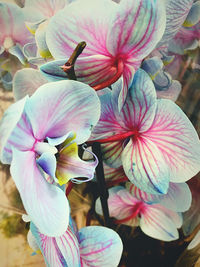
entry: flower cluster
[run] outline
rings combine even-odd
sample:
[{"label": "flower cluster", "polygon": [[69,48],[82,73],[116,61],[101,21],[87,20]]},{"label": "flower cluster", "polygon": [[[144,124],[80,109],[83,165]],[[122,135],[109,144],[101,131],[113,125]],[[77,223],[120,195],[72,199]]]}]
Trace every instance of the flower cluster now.
[{"label": "flower cluster", "polygon": [[[26,0],[22,8],[16,4],[0,3],[0,48],[1,56],[0,75],[2,84],[5,88],[12,85],[15,101],[5,112],[0,122],[0,159],[3,164],[9,164],[11,175],[19,192],[30,223],[28,242],[35,252],[40,251],[43,255],[47,266],[67,266],[72,267],[85,266],[118,267],[122,253],[122,241],[116,232],[103,226],[88,226],[78,230],[71,216],[70,205],[66,195],[69,193],[70,183],[81,183],[94,179],[96,166],[102,166],[109,195],[103,206],[101,193],[94,204],[97,214],[104,215],[106,205],[114,224],[124,224],[133,227],[140,227],[145,234],[153,238],[165,241],[171,241],[179,238],[178,229],[186,224],[187,216],[181,216],[191,207],[192,195],[187,182],[200,171],[200,141],[194,126],[176,103],[182,88],[178,74],[183,55],[199,52],[200,20],[200,1],[186,0],[83,0],[30,1]],[[101,144],[102,159],[86,147],[95,143]],[[82,159],[80,151],[91,156],[86,160]],[[13,67],[13,58],[21,63]],[[199,234],[189,248],[196,244]],[[12,68],[4,63],[11,62]],[[97,171],[95,180],[100,179]]]}]

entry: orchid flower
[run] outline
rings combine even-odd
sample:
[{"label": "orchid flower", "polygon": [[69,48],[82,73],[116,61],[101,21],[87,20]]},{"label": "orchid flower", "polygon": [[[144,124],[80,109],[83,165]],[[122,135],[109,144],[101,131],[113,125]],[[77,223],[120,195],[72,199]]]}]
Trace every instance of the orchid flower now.
[{"label": "orchid flower", "polygon": [[194,248],[198,245],[200,244],[200,230],[199,230],[193,239],[189,244],[187,248],[189,250],[193,249]]},{"label": "orchid flower", "polygon": [[129,86],[132,80],[132,75],[138,67],[143,59],[153,50],[162,36],[165,26],[165,14],[164,7],[158,0],[151,0],[147,1],[143,0],[123,0],[118,4],[109,0],[88,0],[84,1],[80,0],[72,3],[54,16],[49,23],[47,30],[46,37],[47,45],[52,55],[57,60],[51,63],[51,67],[47,64],[41,66],[42,73],[53,79],[66,79],[67,75],[60,67],[66,62],[73,52],[78,43],[85,41],[87,45],[75,64],[75,71],[77,79],[90,85],[96,90],[108,87],[123,75],[124,79],[123,89],[119,98],[119,110],[122,106]]},{"label": "orchid flower", "polygon": [[[81,144],[89,138],[92,127],[97,123],[100,113],[100,109],[99,100],[95,92],[87,85],[74,81],[62,81],[55,83],[48,83],[41,86],[36,91],[30,98],[27,96],[14,104],[6,111],[0,125],[1,161],[6,164],[11,164],[11,174],[20,193],[25,208],[31,219],[41,232],[50,236],[58,236],[64,233],[68,226],[69,208],[68,202],[63,191],[57,186],[48,182],[45,178],[45,174],[50,175],[57,183],[56,172],[58,171],[55,154],[57,153],[60,146],[65,149],[62,144],[65,140],[70,146],[76,132],[76,144]],[[70,170],[71,178],[79,176],[82,167],[82,176],[94,173],[94,164],[89,162],[87,166],[91,171],[86,170],[86,163],[81,161],[76,155],[77,151],[74,151],[62,158],[60,164],[64,161],[65,168]],[[72,173],[71,167],[70,163],[77,164],[77,172]],[[66,156],[69,161],[66,161]],[[75,169],[76,165],[72,169]]]},{"label": "orchid flower", "polygon": [[187,17],[188,13],[189,13],[193,3],[193,0],[165,0],[166,18],[166,27],[162,38],[156,47],[160,50],[167,48],[168,46],[169,41],[175,36],[181,27]]},{"label": "orchid flower", "polygon": [[78,266],[84,267],[88,266],[89,267],[117,267],[119,263],[121,257],[122,251],[123,246],[120,238],[117,233],[110,229],[105,227],[99,226],[93,226],[85,227],[81,229],[76,233],[74,232],[72,227],[70,225],[66,232],[62,236],[58,237],[49,237],[42,234],[38,230],[32,222],[31,225],[28,239],[30,246],[36,251],[41,250],[45,260],[47,266],[54,267],[80,267]]},{"label": "orchid flower", "polygon": [[142,64],[142,69],[146,71],[148,73],[152,80],[154,84],[156,90],[157,98],[162,98],[169,99],[175,102],[177,99],[180,93],[182,88],[180,82],[173,80],[172,81],[171,75],[164,70],[163,69],[164,65],[162,60],[158,57],[151,57],[151,58],[144,60]]},{"label": "orchid flower", "polygon": [[102,106],[101,117],[91,136],[90,141],[97,141],[103,144],[102,147],[105,162],[112,167],[118,168],[122,164],[126,175],[132,183],[142,190],[148,193],[159,194],[166,194],[168,189],[169,181],[177,183],[184,182],[194,176],[200,169],[200,142],[197,133],[189,120],[179,107],[171,101],[166,99],[157,99],[154,86],[148,75],[142,70],[138,70],[135,75],[132,83],[128,90],[128,94],[121,112],[116,109],[117,96],[122,88],[121,81],[117,82],[113,87],[113,91],[100,97]]},{"label": "orchid flower", "polygon": [[169,44],[169,48],[168,48],[171,53],[182,55],[188,50],[193,50],[199,47],[200,31],[200,21],[199,23],[191,27],[181,27],[181,28],[174,38],[173,38]]},{"label": "orchid flower", "polygon": [[[180,228],[182,223],[182,218],[180,214],[166,208],[161,205],[157,204],[148,204],[142,201],[137,199],[130,194],[125,188],[120,186],[109,189],[109,193],[108,204],[110,216],[116,218],[115,223],[120,224],[125,224],[131,226],[140,226],[141,230],[146,234],[151,237],[165,241],[170,241],[174,240],[178,238],[178,233],[177,228]],[[96,204],[96,212],[102,215],[102,211],[101,206],[99,199],[97,199]]]},{"label": "orchid flower", "polygon": [[51,57],[51,55],[48,49],[46,42],[46,32],[47,26],[51,17],[53,17],[57,12],[65,7],[65,5],[69,3],[69,1],[67,0],[58,0],[54,1],[48,0],[43,0],[42,2],[38,0],[26,0],[25,3],[23,10],[26,22],[26,24],[31,33],[35,34],[36,43],[39,50],[39,54],[43,57],[46,58]]},{"label": "orchid flower", "polygon": [[2,52],[7,52],[15,56],[24,64],[26,60],[24,55],[22,51],[23,46],[27,43],[32,41],[32,37],[25,25],[23,13],[21,9],[17,5],[9,3],[0,3],[0,24],[1,28],[0,37],[0,54],[4,53]]},{"label": "orchid flower", "polygon": [[137,199],[147,203],[148,204],[160,204],[165,207],[174,211],[179,212],[184,212],[188,210],[190,208],[192,200],[192,197],[189,186],[185,183],[174,183],[170,182],[169,185],[168,192],[165,194],[149,194],[143,191],[130,182],[126,182],[129,180],[125,174],[122,166],[116,169],[110,167],[105,164],[104,165],[104,172],[107,186],[111,187],[112,186],[117,185],[120,183],[125,182],[125,186],[128,191]]}]

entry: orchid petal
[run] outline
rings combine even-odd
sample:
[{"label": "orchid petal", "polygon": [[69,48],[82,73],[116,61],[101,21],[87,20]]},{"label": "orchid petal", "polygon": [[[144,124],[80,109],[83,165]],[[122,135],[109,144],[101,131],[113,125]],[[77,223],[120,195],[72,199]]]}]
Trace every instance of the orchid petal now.
[{"label": "orchid petal", "polygon": [[[76,81],[62,81],[58,82],[45,84],[39,88],[30,99],[26,107],[26,111],[30,119],[34,135],[39,140],[43,139],[47,136],[51,138],[60,137],[71,131],[76,132],[77,134],[76,142],[79,144],[85,142],[90,136],[92,127],[97,123],[100,115],[100,107],[99,100],[94,90],[87,85],[81,83]],[[37,113],[34,111],[37,110]]]},{"label": "orchid petal", "polygon": [[132,84],[129,89],[126,101],[121,111],[120,116],[126,125],[127,129],[139,129],[140,133],[147,130],[151,125],[153,121],[155,115],[156,107],[156,94],[154,86],[152,81],[145,71],[139,69],[135,74]]},{"label": "orchid petal", "polygon": [[72,267],[70,266],[76,267],[80,267],[80,255],[79,250],[78,241],[74,233],[72,231],[70,226],[65,233],[61,236],[57,237],[52,237],[46,236],[40,232],[40,231],[32,222],[30,228],[32,233],[36,240],[37,244],[39,247],[44,257],[47,266],[50,267]]},{"label": "orchid petal", "polygon": [[34,252],[37,253],[37,251],[40,251],[40,249],[37,243],[37,241],[33,234],[32,234],[31,230],[29,230],[27,235],[27,239],[28,243],[31,248],[31,250],[32,248]]},{"label": "orchid petal", "polygon": [[139,0],[132,1],[126,0],[122,0],[118,6],[117,12],[113,17],[113,21],[112,26],[109,30],[107,44],[108,51],[113,55],[114,55],[120,52],[122,54],[129,53],[134,57],[135,61],[141,60],[147,56],[155,47],[157,43],[161,38],[163,34],[165,27],[165,13],[164,6],[156,0],[145,1]]},{"label": "orchid petal", "polygon": [[78,147],[76,143],[74,142],[68,142],[70,143],[66,144],[64,148],[60,151],[57,165],[56,176],[58,180],[60,185],[66,184],[70,179],[71,179],[78,182],[79,180],[74,178],[83,177],[87,177],[90,181],[94,176],[95,169],[98,163],[98,159],[96,157],[94,162],[87,162],[80,159],[78,155]]},{"label": "orchid petal", "polygon": [[168,99],[174,102],[177,100],[181,92],[182,88],[182,86],[180,82],[175,80],[174,80],[170,86],[167,90],[161,91],[157,90],[156,92],[157,94],[157,98],[161,98]]},{"label": "orchid petal", "polygon": [[41,17],[45,18],[49,18],[51,17],[61,9],[65,7],[65,5],[70,1],[66,0],[56,0],[52,1],[48,0],[43,0],[42,2],[39,0],[26,0],[25,3],[24,12],[26,15],[27,21],[28,19],[31,21],[36,21],[38,20],[38,16]]},{"label": "orchid petal", "polygon": [[24,205],[24,207],[30,217],[31,221],[36,224],[42,233],[51,236],[59,236],[63,234],[66,230],[68,226],[69,220],[69,206],[68,201],[63,191],[57,187],[47,182],[39,169],[36,164],[35,157],[35,153],[31,151],[23,152],[14,149],[13,154],[13,159],[11,165],[11,174],[20,193],[20,195]]},{"label": "orchid petal", "polygon": [[121,166],[118,168],[112,168],[108,166],[105,163],[104,166],[104,173],[106,181],[106,183],[110,184],[117,182],[119,183],[121,180],[121,182],[126,180],[127,179],[128,179],[125,174],[122,166]]},{"label": "orchid petal", "polygon": [[114,267],[118,266],[120,259],[122,254],[123,246],[122,242],[118,234],[111,229],[101,226],[88,226],[90,227],[85,227],[80,230],[78,234],[79,240],[80,251],[82,263],[83,266],[104,267]]},{"label": "orchid petal", "polygon": [[200,21],[200,2],[198,1],[194,3],[193,4],[188,14],[186,19],[183,24],[184,27],[190,27],[196,24]]},{"label": "orchid petal", "polygon": [[185,183],[178,183],[180,184],[174,183],[169,183],[169,188],[167,194],[166,194],[161,195],[149,194],[141,190],[134,185],[129,182],[130,183],[126,183],[126,187],[132,195],[138,199],[147,203],[152,204],[158,203],[163,206],[171,210],[178,212],[183,212],[187,210],[188,210],[191,205],[192,198],[190,190],[187,184]]},{"label": "orchid petal", "polygon": [[[110,216],[115,218],[118,220],[124,220],[123,224],[125,224],[133,226],[137,226],[138,224],[138,219],[137,214],[131,218],[131,215],[134,213],[135,209],[135,205],[140,202],[135,198],[126,190],[122,186],[118,186],[109,189],[109,193],[108,204]],[[103,214],[101,206],[100,198],[98,198],[95,205],[95,209],[98,214],[103,215]]]},{"label": "orchid petal", "polygon": [[163,66],[163,64],[162,60],[158,57],[151,57],[153,58],[146,59],[142,62],[142,66],[141,66],[143,70],[144,70],[148,73],[152,80],[154,80],[154,79],[158,73],[158,72],[162,70]]},{"label": "orchid petal", "polygon": [[64,9],[55,15],[51,20],[48,27],[47,32],[47,44],[51,53],[54,58],[58,59],[69,58],[78,43],[85,41],[87,45],[80,57],[85,57],[98,54],[103,55],[109,55],[105,45],[107,44],[105,40],[108,32],[110,18],[117,7],[117,4],[111,1],[101,0],[86,0],[84,1],[76,1],[69,5]]},{"label": "orchid petal", "polygon": [[200,169],[200,144],[198,136],[193,126],[189,120],[179,107],[171,101],[166,99],[159,99],[158,102],[156,115],[153,123],[151,127],[144,135],[144,137],[153,142],[157,146],[161,153],[170,171],[170,181],[175,182],[185,182],[196,174]]},{"label": "orchid petal", "polygon": [[[25,115],[23,114],[24,106],[28,99],[28,97],[26,97],[11,105],[4,114],[0,124],[0,132],[1,154],[1,162],[5,164],[10,164],[12,159],[12,151],[11,146],[16,145],[19,149],[21,146],[22,150],[34,144],[34,140],[35,139],[31,138],[30,126]],[[25,143],[21,144],[21,138],[23,138],[24,142]]]},{"label": "orchid petal", "polygon": [[48,47],[46,43],[46,30],[48,25],[48,21],[44,21],[46,22],[41,23],[37,29],[35,33],[35,38],[39,53],[43,58],[47,58],[51,57],[51,53],[49,51]]},{"label": "orchid petal", "polygon": [[104,144],[101,145],[102,152],[103,158],[107,165],[113,168],[117,168],[121,166],[122,165],[121,154],[122,156],[123,146],[123,141],[118,141],[116,142],[112,142]]},{"label": "orchid petal", "polygon": [[14,77],[13,82],[13,90],[15,98],[16,101],[22,98],[27,95],[31,96],[37,89],[39,87],[47,82],[43,77],[39,71],[31,68],[27,68],[17,71],[17,72]]},{"label": "orchid petal", "polygon": [[[141,215],[140,224],[141,230],[146,234],[151,237],[161,240],[166,241],[170,241],[178,239],[179,234],[176,228],[176,226],[171,218],[166,214],[164,209],[158,209],[159,205],[156,208],[156,205],[151,206],[153,207],[149,206],[146,210],[145,213]],[[175,212],[174,215],[176,216]]]},{"label": "orchid petal", "polygon": [[46,152],[42,154],[36,161],[38,165],[42,168],[44,172],[48,174],[57,182],[57,180],[55,176],[56,170],[56,158],[54,154],[47,152]]},{"label": "orchid petal", "polygon": [[174,37],[182,25],[185,20],[190,9],[193,3],[193,0],[167,0],[166,3],[166,26],[164,34],[161,40],[157,46],[158,47],[165,45],[164,46]]},{"label": "orchid petal", "polygon": [[124,149],[122,153],[122,157],[121,157],[123,165],[124,170],[129,180],[142,190],[148,193],[157,194],[157,193],[166,194],[168,189],[169,180],[170,176],[168,168],[164,159],[161,152],[153,142],[145,138],[142,138],[136,141],[132,138],[128,143]]},{"label": "orchid petal", "polygon": [[48,142],[51,146],[57,146],[63,143],[65,143],[63,142],[67,140],[65,139],[69,140],[69,137],[71,141],[72,140],[74,139],[76,135],[72,132],[70,132],[65,135],[60,137],[54,138],[50,138],[48,137],[46,138]]},{"label": "orchid petal", "polygon": [[19,46],[21,45],[17,44],[16,45],[9,48],[8,51],[9,53],[15,56],[19,59],[22,64],[25,64],[26,63],[26,59],[24,53],[23,55],[23,51],[22,47]]},{"label": "orchid petal", "polygon": [[32,39],[32,37],[25,25],[24,20],[23,12],[21,10],[17,5],[9,3],[0,3],[0,22],[1,28],[0,43],[3,44],[5,38],[8,36],[13,40],[15,44],[18,43],[22,46],[24,45]]},{"label": "orchid petal", "polygon": [[67,59],[60,59],[62,60],[57,60],[51,61],[47,63],[40,66],[40,70],[42,74],[44,77],[45,78],[50,81],[67,80],[68,78],[67,74],[63,71],[61,67],[67,62]]}]

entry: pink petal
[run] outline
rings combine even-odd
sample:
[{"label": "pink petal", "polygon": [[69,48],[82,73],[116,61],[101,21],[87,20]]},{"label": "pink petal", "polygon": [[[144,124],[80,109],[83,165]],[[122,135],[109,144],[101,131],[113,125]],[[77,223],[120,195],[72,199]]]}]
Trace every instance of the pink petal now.
[{"label": "pink petal", "polygon": [[106,47],[106,39],[108,31],[110,18],[118,5],[111,1],[101,0],[102,1],[96,0],[86,0],[84,1],[76,1],[69,5],[62,11],[55,15],[50,22],[48,27],[47,34],[47,44],[49,48],[52,55],[57,59],[68,58],[72,53],[78,43],[84,41],[88,44],[81,55],[81,57],[89,56],[98,54],[107,56],[109,54]]},{"label": "pink petal", "polygon": [[[168,214],[167,209],[159,209],[159,205],[151,205],[153,206],[148,206],[148,207],[145,212],[145,213],[142,214],[140,222],[140,226],[142,231],[149,236],[160,240],[166,241],[170,241],[178,239],[179,234],[178,233],[176,225],[174,222],[173,218],[171,218]],[[169,215],[176,217],[179,215],[174,212]]]},{"label": "pink petal", "polygon": [[140,137],[136,140],[132,137],[129,142],[124,149],[122,153],[122,157],[121,157],[123,165],[124,170],[129,180],[142,190],[148,193],[157,194],[157,193],[166,194],[168,189],[169,180],[170,176],[169,171],[161,152],[153,142],[146,138]]},{"label": "pink petal", "polygon": [[57,267],[70,266],[80,266],[80,256],[78,240],[77,239],[71,228],[72,227],[68,227],[67,231],[62,235],[58,237],[50,237],[45,235],[41,233],[37,227],[32,223],[30,228],[32,233],[36,240],[37,244],[39,247],[44,257],[47,266]]},{"label": "pink petal", "polygon": [[66,230],[68,226],[69,220],[69,204],[64,192],[58,187],[47,182],[36,164],[35,153],[31,151],[25,152],[14,150],[13,153],[13,159],[11,165],[11,174],[19,191],[25,209],[31,220],[39,229],[41,233],[45,234],[49,236],[59,236],[63,234]]},{"label": "pink petal", "polygon": [[189,120],[180,108],[170,100],[162,99],[158,101],[157,112],[153,123],[151,127],[144,135],[144,137],[153,142],[158,148],[167,165],[170,172],[170,180],[173,182],[185,182],[199,172],[200,168],[200,142],[197,134],[193,126]]},{"label": "pink petal", "polygon": [[155,47],[158,42],[161,38],[163,34],[165,27],[165,14],[164,5],[161,5],[159,1],[155,1],[149,0],[150,1],[134,0],[136,1],[122,0],[118,6],[119,7],[116,13],[113,17],[113,22],[108,35],[107,46],[108,50],[112,55],[121,54],[128,54],[132,57],[134,57],[135,61],[141,60],[149,54]]},{"label": "pink petal", "polygon": [[76,81],[61,81],[53,83],[48,83],[42,86],[32,95],[26,108],[26,111],[29,117],[35,137],[40,140],[49,137],[60,137],[71,131],[76,132],[77,136],[76,141],[79,144],[85,142],[90,136],[92,127],[97,123],[100,115],[100,105],[99,100],[94,90],[87,85]]}]

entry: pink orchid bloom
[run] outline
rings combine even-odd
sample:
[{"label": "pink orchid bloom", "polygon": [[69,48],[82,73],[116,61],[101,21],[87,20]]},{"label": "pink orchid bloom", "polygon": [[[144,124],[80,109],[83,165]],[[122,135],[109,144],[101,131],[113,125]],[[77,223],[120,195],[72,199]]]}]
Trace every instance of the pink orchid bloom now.
[{"label": "pink orchid bloom", "polygon": [[27,29],[25,25],[23,13],[21,9],[16,4],[6,3],[0,3],[0,26],[1,30],[0,35],[0,54],[4,52],[7,52],[17,57],[23,63],[25,63],[25,57],[22,51],[23,46],[27,43],[31,42],[33,38]]},{"label": "pink orchid bloom", "polygon": [[[146,234],[151,237],[165,241],[170,241],[178,239],[178,233],[177,228],[180,228],[182,224],[182,218],[180,214],[166,208],[161,205],[157,204],[148,204],[142,201],[137,199],[128,192],[124,187],[119,186],[109,189],[109,193],[108,204],[110,216],[116,218],[115,222],[118,224],[125,224],[131,226],[140,226],[141,230]],[[96,212],[102,215],[102,211],[100,201],[101,200],[97,199],[96,204]]]},{"label": "pink orchid bloom", "polygon": [[38,230],[32,222],[31,225],[28,239],[30,246],[36,251],[41,250],[45,260],[46,265],[50,267],[114,267],[118,266],[121,257],[123,246],[120,238],[117,233],[110,229],[105,227],[99,226],[93,226],[85,227],[75,232],[73,228],[69,226],[66,232],[62,236],[58,237],[49,237],[42,234]]},{"label": "pink orchid bloom", "polygon": [[121,183],[125,183],[125,186],[128,191],[137,199],[147,203],[148,204],[160,204],[165,207],[177,212],[184,212],[188,210],[190,208],[192,200],[192,196],[189,187],[186,183],[174,183],[170,182],[168,190],[166,194],[149,194],[143,191],[130,182],[126,182],[128,181],[128,179],[124,171],[122,166],[118,168],[112,168],[104,164],[104,172],[107,186],[110,187],[117,185]]},{"label": "pink orchid bloom", "polygon": [[[77,155],[77,144],[81,144],[87,140],[91,133],[91,128],[97,123],[100,113],[100,107],[99,100],[95,92],[87,85],[74,81],[60,81],[62,82],[48,83],[40,86],[30,98],[27,96],[14,104],[6,111],[0,124],[1,162],[5,164],[11,164],[11,174],[20,193],[25,208],[31,219],[40,230],[43,233],[49,236],[58,236],[64,233],[68,227],[69,213],[69,205],[65,194],[57,185],[49,183],[45,177],[47,175],[51,176],[55,181],[63,185],[63,180],[59,181],[56,176],[57,171],[62,171],[65,180],[79,176],[81,171],[82,176],[91,177],[94,173],[95,167],[93,162],[86,167],[86,162],[80,160]],[[57,168],[56,155],[61,145],[61,149],[59,163],[63,168]],[[74,138],[74,131],[76,134],[76,144]],[[70,174],[70,177],[66,176]]]},{"label": "pink orchid bloom", "polygon": [[[75,71],[77,79],[91,85],[96,91],[109,86],[123,76],[123,89],[119,97],[119,108],[121,108],[125,99],[127,93],[128,87],[132,80],[133,74],[140,64],[143,59],[153,50],[158,42],[161,38],[165,28],[165,13],[164,6],[157,0],[151,0],[147,1],[143,0],[123,0],[118,4],[109,0],[88,0],[84,1],[80,0],[72,3],[54,16],[51,20],[48,26],[46,37],[47,44],[52,56],[56,59],[55,64],[60,68],[69,58],[78,43],[85,41],[87,45],[75,64]],[[64,73],[60,77],[66,78],[66,74]]]},{"label": "pink orchid bloom", "polygon": [[159,194],[157,193],[166,194],[168,189],[169,181],[177,183],[185,182],[199,172],[200,168],[200,142],[197,134],[193,126],[189,120],[179,107],[172,101],[165,99],[157,99],[154,86],[150,78],[144,71],[139,69],[136,73],[133,81],[130,87],[123,107],[120,112],[116,109],[117,103],[118,95],[122,88],[121,81],[117,82],[113,87],[113,91],[100,97],[101,103],[101,117],[91,136],[90,141],[97,141],[103,144],[102,149],[105,161],[109,166],[117,168],[122,165],[126,175],[132,183],[142,190],[148,193]]}]

